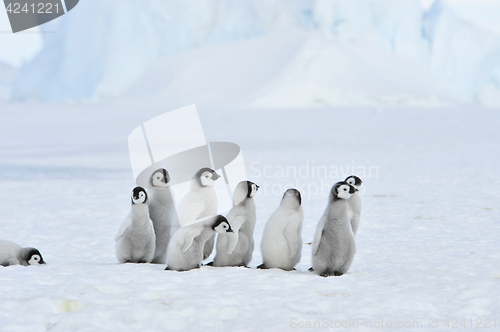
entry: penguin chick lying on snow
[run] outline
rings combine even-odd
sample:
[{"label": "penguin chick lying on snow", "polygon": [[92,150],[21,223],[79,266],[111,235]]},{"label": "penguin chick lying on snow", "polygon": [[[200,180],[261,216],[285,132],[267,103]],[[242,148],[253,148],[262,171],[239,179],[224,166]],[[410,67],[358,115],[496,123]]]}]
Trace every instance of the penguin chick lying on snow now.
[{"label": "penguin chick lying on snow", "polygon": [[10,241],[0,240],[0,265],[4,266],[17,265],[21,265],[25,266],[32,265],[38,265],[45,264],[41,254],[37,249],[29,247],[23,248],[16,244]]}]

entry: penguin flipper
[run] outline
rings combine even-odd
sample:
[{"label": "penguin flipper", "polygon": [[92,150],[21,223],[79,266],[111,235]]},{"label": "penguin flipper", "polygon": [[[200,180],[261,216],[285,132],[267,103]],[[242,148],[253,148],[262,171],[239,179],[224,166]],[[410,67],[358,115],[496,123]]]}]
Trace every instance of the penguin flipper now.
[{"label": "penguin flipper", "polygon": [[182,252],[184,253],[192,246],[194,239],[202,233],[202,228],[200,227],[195,227],[186,234],[184,238],[184,244],[182,248]]},{"label": "penguin flipper", "polygon": [[238,216],[231,220],[228,220],[230,225],[233,230],[233,233],[229,233],[225,234],[227,235],[229,239],[228,248],[227,254],[230,255],[233,253],[236,248],[238,244],[239,238],[239,230],[245,222],[245,218],[241,216]]},{"label": "penguin flipper", "polygon": [[120,227],[117,234],[114,239],[116,241],[118,241],[125,233],[130,226],[132,222],[131,214],[129,212],[129,214],[125,220]]},{"label": "penguin flipper", "polygon": [[322,234],[326,223],[327,217],[325,214],[320,220],[317,226],[313,242],[312,254],[314,255],[317,253],[321,239]]},{"label": "penguin flipper", "polygon": [[297,248],[299,245],[298,240],[298,236],[297,231],[300,224],[301,219],[299,215],[297,214],[290,219],[283,233],[288,245],[289,253],[289,259],[293,259],[296,256],[297,252]]}]

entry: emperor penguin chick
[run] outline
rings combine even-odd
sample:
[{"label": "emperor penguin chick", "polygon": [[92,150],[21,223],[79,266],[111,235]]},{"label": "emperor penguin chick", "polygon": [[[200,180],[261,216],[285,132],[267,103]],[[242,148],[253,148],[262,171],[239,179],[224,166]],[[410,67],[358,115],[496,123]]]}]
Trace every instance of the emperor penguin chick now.
[{"label": "emperor penguin chick", "polygon": [[254,246],[254,241],[253,237],[256,221],[256,210],[253,198],[260,187],[251,181],[241,181],[236,188],[233,197],[233,207],[226,216],[232,227],[233,233],[222,233],[218,235],[216,249],[216,255],[213,262],[213,266],[247,266],[252,257]]},{"label": "emperor penguin chick", "polygon": [[360,220],[360,215],[362,206],[360,197],[359,193],[359,189],[362,184],[362,180],[356,176],[352,175],[345,179],[345,183],[346,182],[355,188],[355,192],[348,200],[348,214],[350,222],[353,232],[354,236],[356,236],[359,226]]},{"label": "emperor penguin chick", "polygon": [[166,169],[161,168],[153,172],[149,180],[148,200],[149,216],[153,223],[156,239],[156,245],[154,257],[151,263],[160,264],[165,264],[166,262],[167,249],[173,230],[177,229],[178,223],[174,200],[172,194],[170,187],[170,177]]},{"label": "emperor penguin chick", "polygon": [[[191,191],[180,201],[177,211],[180,223],[183,226],[192,223],[197,220],[208,217],[214,217],[217,213],[218,200],[213,186],[215,182],[220,176],[213,170],[209,168],[202,168],[196,173],[191,182]],[[209,257],[213,250],[215,239],[215,234],[207,241],[206,241],[203,253],[203,260]]]},{"label": "emperor penguin chick", "polygon": [[154,257],[155,249],[155,234],[152,221],[149,217],[148,204],[147,205],[148,197],[146,191],[141,187],[137,187],[133,189],[131,198],[132,202],[131,211],[121,226],[115,238],[116,244],[116,257],[120,263],[150,263]]},{"label": "emperor penguin chick", "polygon": [[353,261],[356,250],[355,241],[348,215],[348,205],[347,201],[355,191],[354,187],[345,182],[338,182],[333,187],[330,193],[328,204],[324,213],[317,226],[313,242],[312,255],[313,270],[318,274],[325,277],[333,275],[340,276],[348,271]]},{"label": "emperor penguin chick", "polygon": [[207,240],[216,233],[220,233],[233,232],[229,223],[225,217],[218,215],[190,225],[184,226],[177,230],[170,242],[167,252],[167,262],[168,266],[166,270],[186,271],[192,269],[200,267],[203,259],[203,249]]},{"label": "emperor penguin chick", "polygon": [[0,266],[21,265],[25,266],[32,265],[36,265],[45,264],[41,254],[37,249],[30,247],[23,248],[15,243],[10,241],[0,240]]},{"label": "emperor penguin chick", "polygon": [[288,189],[284,194],[279,207],[271,216],[267,222],[264,229],[261,247],[263,262],[258,268],[279,268],[285,270],[292,270],[300,260],[301,256],[302,242],[301,234],[303,219],[303,211],[301,205],[301,195],[299,191],[295,189]]}]

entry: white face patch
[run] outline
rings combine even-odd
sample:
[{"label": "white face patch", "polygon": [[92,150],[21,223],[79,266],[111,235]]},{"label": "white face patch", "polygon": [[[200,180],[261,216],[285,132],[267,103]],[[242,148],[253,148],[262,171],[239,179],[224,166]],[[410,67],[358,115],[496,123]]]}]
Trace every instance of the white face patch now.
[{"label": "white face patch", "polygon": [[258,187],[254,184],[252,184],[251,187],[251,192],[249,196],[252,197],[254,197],[258,190]]},{"label": "white face patch", "polygon": [[342,185],[337,188],[337,197],[340,198],[345,199],[349,199],[351,196],[350,191],[350,187],[347,185]]},{"label": "white face patch", "polygon": [[225,222],[222,222],[217,226],[213,229],[218,233],[226,233],[229,228],[229,224]]},{"label": "white face patch", "polygon": [[213,174],[211,172],[205,171],[207,172],[203,172],[200,178],[200,179],[202,186],[213,186],[215,181],[213,180],[212,179]]},{"label": "white face patch", "polygon": [[141,191],[139,194],[139,198],[137,199],[136,200],[133,196],[132,199],[135,204],[141,204],[145,202],[146,198],[146,197],[145,193]]},{"label": "white face patch", "polygon": [[40,263],[41,257],[38,255],[33,255],[28,262],[29,265],[39,265]]},{"label": "white face patch", "polygon": [[152,184],[154,185],[152,186],[165,188],[169,186],[168,184],[163,181],[164,177],[164,176],[161,172],[157,172],[153,175],[152,180]]},{"label": "white face patch", "polygon": [[355,179],[351,177],[352,178],[349,178],[346,182],[353,186],[354,188],[359,190],[359,187],[361,187],[356,185],[356,183],[355,185],[356,181]]}]

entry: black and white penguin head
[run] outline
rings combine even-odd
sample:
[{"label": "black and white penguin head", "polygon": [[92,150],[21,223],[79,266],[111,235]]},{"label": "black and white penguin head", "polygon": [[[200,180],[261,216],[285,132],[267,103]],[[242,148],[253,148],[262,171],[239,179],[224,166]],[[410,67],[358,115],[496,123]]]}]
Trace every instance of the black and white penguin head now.
[{"label": "black and white penguin head", "polygon": [[254,197],[259,189],[260,187],[256,184],[250,181],[247,181],[247,196],[250,197]]},{"label": "black and white penguin head", "polygon": [[39,265],[46,264],[42,257],[41,253],[37,249],[33,248],[26,248],[28,249],[27,254],[25,259],[29,265]]},{"label": "black and white penguin head", "polygon": [[216,218],[216,219],[212,226],[212,229],[218,233],[225,233],[227,232],[232,233],[233,231],[228,221],[224,216],[220,215],[219,214]]},{"label": "black and white penguin head", "polygon": [[284,206],[292,208],[296,208],[301,205],[301,195],[299,191],[296,189],[292,188],[287,190],[286,190],[284,194],[281,202],[280,205],[284,205]]},{"label": "black and white penguin head", "polygon": [[165,169],[161,168],[155,171],[154,171],[150,178],[150,183],[149,183],[151,187],[156,187],[165,188],[169,187],[170,183],[170,177],[168,171]]},{"label": "black and white penguin head", "polygon": [[220,176],[213,170],[209,168],[201,168],[196,174],[194,178],[197,179],[202,187],[209,187],[213,186],[215,182]]},{"label": "black and white penguin head", "polygon": [[345,183],[346,182],[352,186],[358,191],[362,184],[362,180],[358,177],[354,175],[351,175],[345,179]]},{"label": "black and white penguin head", "polygon": [[238,183],[233,193],[233,202],[235,206],[239,204],[245,200],[245,199],[254,197],[258,191],[259,187],[258,185],[250,181],[245,180]]},{"label": "black and white penguin head", "polygon": [[354,194],[356,190],[353,186],[348,183],[343,181],[344,182],[339,182],[334,185],[332,189],[332,194],[335,200],[336,199],[349,199],[353,193]]},{"label": "black and white penguin head", "polygon": [[132,203],[133,204],[142,204],[146,202],[147,200],[147,194],[144,188],[140,187],[135,187],[132,192],[132,197],[131,195]]}]

